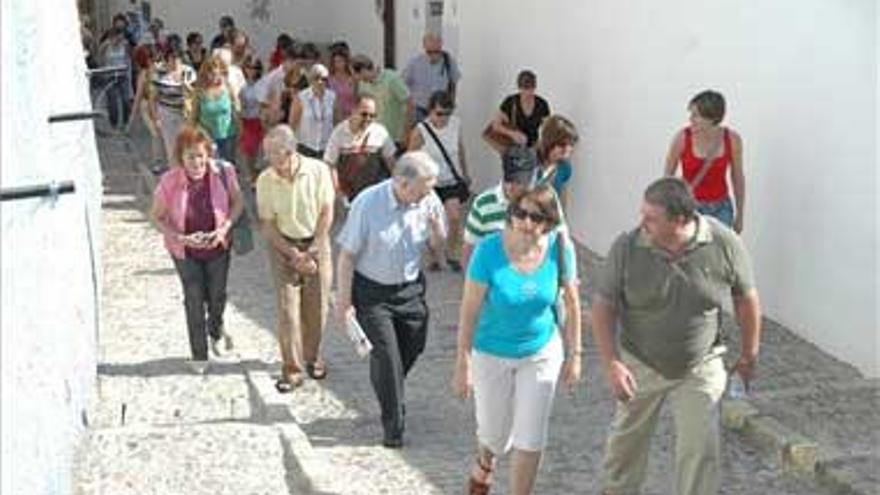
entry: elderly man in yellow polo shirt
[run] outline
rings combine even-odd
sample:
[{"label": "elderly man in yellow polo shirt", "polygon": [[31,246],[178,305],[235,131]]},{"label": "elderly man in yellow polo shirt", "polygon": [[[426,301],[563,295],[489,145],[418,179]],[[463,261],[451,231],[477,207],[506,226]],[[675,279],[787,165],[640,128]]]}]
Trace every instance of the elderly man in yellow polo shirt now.
[{"label": "elderly man in yellow polo shirt", "polygon": [[296,153],[297,141],[291,127],[279,124],[266,135],[263,145],[270,166],[260,174],[256,184],[258,214],[262,232],[269,245],[269,254],[277,295],[277,331],[283,364],[281,376],[276,383],[276,389],[281,393],[289,392],[303,383],[303,370],[316,381],[326,377],[326,369],[320,355],[321,336],[326,319],[332,276],[332,267],[329,232],[333,217],[334,188],[329,167],[321,161]]}]

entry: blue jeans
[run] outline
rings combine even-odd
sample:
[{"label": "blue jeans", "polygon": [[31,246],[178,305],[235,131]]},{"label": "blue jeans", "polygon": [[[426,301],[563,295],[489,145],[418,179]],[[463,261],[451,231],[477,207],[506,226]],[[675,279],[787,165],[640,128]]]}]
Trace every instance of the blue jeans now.
[{"label": "blue jeans", "polygon": [[232,135],[227,138],[221,139],[215,139],[217,157],[225,161],[235,164],[235,152],[236,136]]},{"label": "blue jeans", "polygon": [[702,214],[711,216],[717,219],[728,227],[732,228],[734,219],[733,205],[731,199],[728,197],[723,200],[714,202],[698,202],[697,211]]}]

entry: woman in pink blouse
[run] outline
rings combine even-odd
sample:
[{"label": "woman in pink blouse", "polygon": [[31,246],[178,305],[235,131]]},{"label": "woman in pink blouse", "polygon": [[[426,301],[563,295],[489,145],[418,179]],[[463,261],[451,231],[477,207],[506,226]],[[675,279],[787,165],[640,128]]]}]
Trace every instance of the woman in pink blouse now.
[{"label": "woman in pink blouse", "polygon": [[[191,365],[194,371],[201,373],[207,367],[209,339],[211,351],[218,357],[233,347],[232,340],[223,328],[223,313],[225,308],[227,279],[230,261],[231,227],[243,212],[243,202],[234,168],[214,161],[212,157],[212,140],[202,129],[185,125],[177,136],[174,149],[175,165],[163,174],[155,190],[151,214],[155,224],[163,234],[166,247],[171,255],[182,283],[189,340],[192,357]],[[221,351],[220,343],[222,338],[224,347]]]}]

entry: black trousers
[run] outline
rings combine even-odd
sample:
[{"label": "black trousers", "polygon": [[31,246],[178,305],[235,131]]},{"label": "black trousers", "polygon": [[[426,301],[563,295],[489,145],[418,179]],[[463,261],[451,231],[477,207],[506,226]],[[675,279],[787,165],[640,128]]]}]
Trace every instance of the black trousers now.
[{"label": "black trousers", "polygon": [[207,335],[214,339],[220,339],[223,334],[223,314],[226,302],[227,279],[230,262],[230,255],[228,250],[214,258],[206,261],[191,258],[173,259],[182,284],[187,325],[191,353],[194,360],[208,360]]},{"label": "black trousers", "polygon": [[370,358],[370,378],[381,409],[381,419],[386,437],[400,438],[404,430],[404,379],[425,347],[429,313],[425,298],[425,281],[422,275],[414,282],[395,285],[380,284],[354,272],[352,299],[359,322],[373,346]]}]

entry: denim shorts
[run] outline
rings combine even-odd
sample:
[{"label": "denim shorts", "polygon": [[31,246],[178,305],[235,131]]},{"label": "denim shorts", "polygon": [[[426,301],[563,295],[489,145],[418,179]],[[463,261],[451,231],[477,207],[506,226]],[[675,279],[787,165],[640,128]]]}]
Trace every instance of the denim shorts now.
[{"label": "denim shorts", "polygon": [[711,216],[717,219],[732,229],[734,217],[733,208],[731,199],[728,197],[722,200],[713,202],[698,202],[697,211],[702,214]]}]

